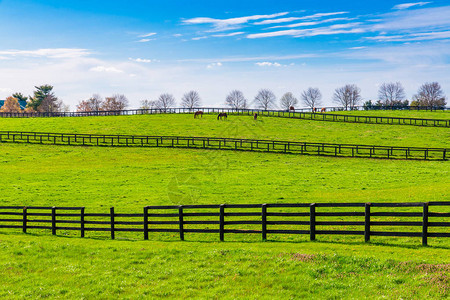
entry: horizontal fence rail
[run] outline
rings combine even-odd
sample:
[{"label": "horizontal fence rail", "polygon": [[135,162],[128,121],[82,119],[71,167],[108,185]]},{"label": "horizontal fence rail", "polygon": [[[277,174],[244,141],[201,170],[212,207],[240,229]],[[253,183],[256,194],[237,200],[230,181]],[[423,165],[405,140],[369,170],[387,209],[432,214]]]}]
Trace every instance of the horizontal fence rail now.
[{"label": "horizontal fence rail", "polygon": [[[0,112],[0,117],[22,118],[33,117],[72,117],[95,116],[139,115],[152,114],[180,114],[193,113],[200,110],[207,114],[213,114],[223,112],[230,114],[245,115],[252,115],[256,113],[263,116],[278,117],[311,120],[356,123],[379,124],[406,125],[436,127],[450,127],[450,120],[444,119],[412,118],[380,116],[360,116],[354,115],[332,114],[328,113],[331,111],[344,111],[343,107],[329,107],[325,108],[327,113],[323,113],[313,112],[310,108],[298,109],[289,111],[283,110],[236,109],[229,108],[178,108],[156,109],[138,109],[130,110],[108,111],[72,112],[47,112],[25,113],[24,112],[16,113]],[[435,111],[438,110],[449,110],[449,108],[442,108],[424,107],[423,110]],[[351,110],[360,110],[361,107],[356,107]]]},{"label": "horizontal fence rail", "polygon": [[300,142],[273,140],[261,140],[211,137],[156,136],[118,135],[77,134],[61,133],[27,132],[7,131],[0,131],[0,143],[19,143],[86,146],[121,147],[162,147],[185,148],[265,152],[342,157],[382,158],[389,159],[428,160],[448,160],[450,148],[434,148],[412,147],[385,146],[367,145]]},{"label": "horizontal fence rail", "polygon": [[146,241],[153,233],[176,233],[182,241],[190,233],[200,233],[217,234],[220,241],[224,241],[226,234],[260,234],[263,241],[271,234],[294,235],[309,235],[310,240],[315,240],[317,235],[353,235],[364,236],[364,241],[368,242],[373,237],[381,236],[394,237],[420,237],[423,245],[428,245],[428,238],[450,238],[450,201],[442,202],[412,203],[319,203],[237,204],[145,206],[140,213],[119,213],[112,207],[105,213],[87,213],[84,207],[49,207],[27,206],[0,206],[0,229],[21,229],[25,234],[31,230],[50,230],[54,236],[59,231],[79,231],[82,238],[89,232],[108,232],[112,240],[118,232],[139,232]]}]

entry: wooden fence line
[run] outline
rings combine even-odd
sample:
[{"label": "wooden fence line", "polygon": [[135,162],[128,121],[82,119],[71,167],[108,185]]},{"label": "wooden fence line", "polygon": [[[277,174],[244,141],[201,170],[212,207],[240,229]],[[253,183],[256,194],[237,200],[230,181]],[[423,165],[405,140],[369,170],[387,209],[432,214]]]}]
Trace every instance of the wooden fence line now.
[{"label": "wooden fence line", "polygon": [[[0,117],[22,118],[35,117],[72,117],[95,116],[132,115],[159,114],[189,113],[192,114],[197,110],[201,110],[206,114],[213,114],[221,112],[227,112],[228,114],[249,115],[256,113],[263,116],[301,119],[310,120],[340,122],[376,124],[407,125],[419,126],[440,127],[450,127],[450,120],[442,119],[410,118],[379,116],[365,116],[319,113],[314,113],[309,109],[298,109],[294,111],[274,110],[246,109],[218,108],[211,108],[206,107],[202,108],[178,108],[156,109],[137,109],[131,110],[109,111],[77,112],[54,112],[18,113],[12,113],[0,112]],[[327,111],[343,111],[343,108],[333,107],[328,107]],[[440,110],[448,110],[448,108],[442,109]]]},{"label": "wooden fence line", "polygon": [[[142,232],[144,240],[148,240],[151,233],[178,233],[180,240],[185,240],[185,233],[214,233],[219,235],[219,240],[224,241],[225,234],[235,233],[246,234],[261,234],[262,240],[266,240],[268,234],[310,235],[310,240],[315,240],[317,235],[363,235],[365,242],[369,242],[371,238],[377,236],[400,237],[420,237],[423,245],[427,245],[430,237],[450,238],[450,231],[436,231],[431,229],[447,229],[450,225],[447,221],[450,216],[450,212],[429,212],[430,207],[450,207],[450,201],[410,203],[315,203],[241,204],[145,206],[142,213],[117,213],[112,206],[108,213],[86,213],[84,207],[0,206],[0,229],[21,229],[25,234],[31,229],[51,230],[52,235],[56,235],[58,230],[80,231],[80,237],[85,237],[86,231],[110,232],[111,239],[115,238],[116,232]],[[381,227],[394,227],[420,228],[420,231],[380,231],[372,230]],[[378,208],[392,208],[396,210],[403,208],[419,208],[417,212],[393,211],[374,211]],[[384,217],[416,218],[416,221],[378,221]],[[357,221],[336,220],[326,221],[326,218],[359,217]],[[360,230],[348,229],[349,226],[362,228]],[[333,208],[332,211],[321,211],[322,208]],[[239,229],[230,228],[236,225],[242,225]],[[253,220],[241,219],[253,216]],[[198,217],[209,217],[200,221]],[[375,216],[377,221],[372,220]],[[302,228],[292,228],[302,226]],[[329,226],[333,226],[330,231]]]},{"label": "wooden fence line", "polygon": [[354,144],[345,144],[302,142],[271,140],[261,140],[230,138],[204,137],[162,136],[115,135],[78,134],[34,132],[0,131],[0,142],[41,144],[87,146],[132,147],[162,147],[208,149],[263,152],[288,153],[293,154],[346,157],[380,158],[418,160],[448,160],[450,148],[401,147],[395,146],[385,146]]}]

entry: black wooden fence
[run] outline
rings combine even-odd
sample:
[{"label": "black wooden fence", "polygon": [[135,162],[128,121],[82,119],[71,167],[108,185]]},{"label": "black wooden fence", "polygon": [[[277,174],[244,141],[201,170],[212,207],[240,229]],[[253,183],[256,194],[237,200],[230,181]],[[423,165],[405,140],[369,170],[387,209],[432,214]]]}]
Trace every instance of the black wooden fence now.
[{"label": "black wooden fence", "polygon": [[345,144],[283,141],[277,140],[266,140],[208,137],[159,136],[117,135],[76,134],[58,133],[27,132],[7,131],[0,131],[0,142],[44,144],[61,145],[127,147],[166,147],[245,151],[268,152],[310,155],[345,157],[381,158],[392,159],[427,160],[448,160],[450,149],[446,148],[407,147]]},{"label": "black wooden fence", "polygon": [[[14,113],[0,112],[0,117],[22,118],[33,117],[72,117],[95,116],[130,115],[161,114],[176,114],[193,113],[201,109],[206,114],[215,114],[221,112],[225,112],[229,114],[244,115],[252,115],[256,113],[263,116],[291,118],[310,120],[340,122],[376,124],[407,125],[419,126],[438,127],[450,127],[450,120],[446,119],[410,118],[399,117],[377,116],[363,116],[325,113],[312,113],[310,109],[298,109],[294,111],[272,110],[246,109],[218,108],[170,108],[166,109],[137,109],[131,110],[109,111],[75,112],[56,112]],[[329,107],[327,111],[342,111],[343,108]]]},{"label": "black wooden fence", "polygon": [[[87,213],[84,207],[0,206],[0,229],[21,229],[25,234],[31,230],[51,230],[54,236],[59,231],[79,231],[82,238],[89,232],[109,232],[111,239],[115,238],[116,232],[135,232],[142,233],[145,240],[153,233],[177,233],[182,241],[187,233],[201,233],[218,234],[220,241],[224,241],[226,234],[260,234],[264,241],[270,234],[309,235],[311,240],[315,240],[317,235],[361,235],[367,243],[374,236],[402,237],[417,237],[422,239],[422,244],[427,245],[428,238],[433,237],[449,238],[450,234],[449,209],[442,213],[442,208],[450,208],[450,202],[430,202],[426,203],[347,203],[243,204],[147,206],[139,213],[117,213],[112,206],[108,213]],[[395,228],[392,230],[381,231],[376,228]],[[429,210],[436,207],[436,211]],[[394,230],[400,227],[401,231]]]}]

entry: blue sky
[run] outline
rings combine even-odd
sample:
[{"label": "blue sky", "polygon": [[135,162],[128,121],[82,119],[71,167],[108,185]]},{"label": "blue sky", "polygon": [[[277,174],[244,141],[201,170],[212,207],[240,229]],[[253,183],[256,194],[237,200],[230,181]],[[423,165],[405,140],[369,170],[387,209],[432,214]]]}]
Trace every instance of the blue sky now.
[{"label": "blue sky", "polygon": [[73,108],[79,100],[85,99],[95,92],[105,96],[115,93],[126,94],[134,108],[144,99],[155,99],[161,93],[170,92],[180,99],[183,93],[192,89],[199,91],[205,105],[223,105],[226,94],[233,89],[241,89],[250,101],[260,88],[271,88],[279,98],[285,92],[291,91],[298,97],[303,90],[311,86],[321,88],[325,105],[331,105],[333,89],[347,83],[354,83],[361,87],[364,100],[376,99],[378,87],[384,82],[401,81],[410,99],[421,83],[437,80],[450,95],[450,1],[444,1],[244,1],[60,1],[0,1],[0,17],[3,24],[0,28],[0,99],[18,91],[31,95],[34,86],[47,83],[54,85],[56,94]]}]

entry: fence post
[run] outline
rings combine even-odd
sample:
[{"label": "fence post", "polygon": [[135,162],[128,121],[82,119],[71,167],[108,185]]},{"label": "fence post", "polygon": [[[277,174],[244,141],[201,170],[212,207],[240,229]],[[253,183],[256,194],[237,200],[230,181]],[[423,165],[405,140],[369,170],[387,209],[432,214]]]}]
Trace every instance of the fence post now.
[{"label": "fence post", "polygon": [[369,242],[370,240],[370,207],[371,203],[365,203],[365,229],[364,234],[365,238],[365,242]]},{"label": "fence post", "polygon": [[148,207],[146,207],[148,206],[144,207],[144,240],[148,240]]},{"label": "fence post", "polygon": [[184,241],[184,236],[183,219],[183,208],[181,204],[179,207],[179,228],[180,240]]},{"label": "fence post", "polygon": [[80,214],[80,227],[81,237],[84,237],[85,235],[85,214],[84,216],[85,211],[85,207],[81,207]]},{"label": "fence post", "polygon": [[56,235],[56,207],[54,206],[53,205],[51,214],[52,220],[52,235]]},{"label": "fence post", "polygon": [[27,231],[27,207],[24,207],[23,210],[23,233],[26,233]]},{"label": "fence post", "polygon": [[111,239],[115,239],[115,220],[114,215],[115,217],[114,211],[114,207],[111,207],[110,210],[110,225],[111,235]]},{"label": "fence post", "polygon": [[317,204],[313,203],[311,204],[310,205],[310,239],[311,241],[315,240],[315,225],[316,227],[315,220],[315,211],[316,205]]},{"label": "fence post", "polygon": [[267,204],[262,204],[262,239],[263,241],[267,239]]},{"label": "fence post", "polygon": [[220,237],[220,241],[224,241],[224,210],[225,206],[226,205],[222,204],[220,206],[220,219],[219,221],[220,225],[219,229]]},{"label": "fence post", "polygon": [[428,228],[428,203],[423,203],[423,214],[422,233],[422,244],[423,246],[427,246]]}]

